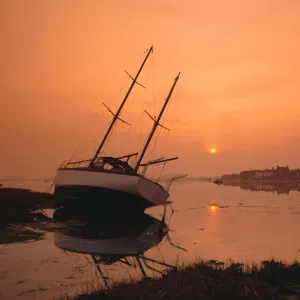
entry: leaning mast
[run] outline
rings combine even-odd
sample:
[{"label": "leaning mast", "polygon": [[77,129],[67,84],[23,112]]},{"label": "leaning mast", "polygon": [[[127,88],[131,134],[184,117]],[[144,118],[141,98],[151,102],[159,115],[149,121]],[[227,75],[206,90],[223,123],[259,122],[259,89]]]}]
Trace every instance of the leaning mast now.
[{"label": "leaning mast", "polygon": [[132,89],[136,82],[137,83],[139,84],[137,81],[138,78],[149,56],[152,51],[153,53],[153,46],[151,46],[142,64],[135,77],[136,78],[133,78],[126,72],[131,78],[133,80],[131,85],[130,85],[129,89],[124,98],[116,114],[113,114],[114,116],[112,121],[103,139],[96,152],[94,156],[90,162],[89,167],[91,167],[94,163],[98,156],[98,155],[103,147],[115,123],[119,118],[120,120],[119,116],[124,105],[132,90]]},{"label": "leaning mast", "polygon": [[180,75],[180,71],[179,73],[175,79],[170,91],[168,95],[157,119],[157,120],[154,119],[150,116],[153,119],[154,123],[152,130],[143,149],[141,154],[137,162],[135,169],[135,171],[137,171],[141,164],[141,162],[153,137],[154,134],[158,126],[164,127],[160,124],[159,123],[167,105],[172,95],[174,89],[176,85]]}]

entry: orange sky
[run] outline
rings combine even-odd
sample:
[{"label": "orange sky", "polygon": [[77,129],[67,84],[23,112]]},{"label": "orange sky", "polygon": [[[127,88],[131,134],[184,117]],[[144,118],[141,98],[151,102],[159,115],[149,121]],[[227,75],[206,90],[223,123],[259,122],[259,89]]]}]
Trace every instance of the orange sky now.
[{"label": "orange sky", "polygon": [[[60,163],[69,158],[79,145],[78,158],[91,156],[94,147],[101,139],[111,117],[102,104],[102,100],[113,109],[117,108],[130,83],[124,69],[134,75],[144,57],[144,52],[150,45],[154,44],[154,54],[147,64],[139,82],[148,86],[146,91],[137,85],[121,116],[132,124],[131,128],[123,124],[118,124],[110,146],[106,151],[117,154],[140,149],[152,122],[142,112],[144,108],[153,113],[158,111],[177,73],[182,72],[180,80],[170,104],[164,125],[172,129],[170,133],[163,131],[155,151],[147,156],[154,157],[180,155],[180,161],[170,163],[166,172],[181,172],[193,175],[212,175],[239,171],[246,168],[261,168],[281,164],[299,167],[300,133],[300,83],[300,2],[296,0],[220,0],[216,1],[142,0],[88,1],[66,0],[1,0],[0,5],[1,60],[0,161],[0,176],[53,176]],[[215,147],[219,153],[211,155],[206,152],[211,147]]]}]

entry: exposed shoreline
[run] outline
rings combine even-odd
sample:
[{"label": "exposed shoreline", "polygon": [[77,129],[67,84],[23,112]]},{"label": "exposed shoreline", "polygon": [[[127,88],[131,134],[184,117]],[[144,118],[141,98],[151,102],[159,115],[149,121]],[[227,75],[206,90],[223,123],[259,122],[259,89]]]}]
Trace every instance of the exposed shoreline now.
[{"label": "exposed shoreline", "polygon": [[16,188],[0,188],[0,228],[6,226],[10,223],[14,224],[18,224],[26,222],[32,222],[36,216],[38,210],[41,210],[54,207],[54,196],[48,193],[34,192],[30,190],[26,189]]},{"label": "exposed shoreline", "polygon": [[54,199],[53,195],[48,193],[34,192],[28,189],[16,188],[12,188],[0,187],[0,245],[5,244],[9,244],[19,242],[23,242],[41,239],[44,233],[39,230],[33,229],[38,222],[40,228],[47,230],[48,223],[52,223],[52,219],[47,216],[43,211],[44,209],[53,208],[54,206]]},{"label": "exposed shoreline", "polygon": [[59,299],[75,299],[79,300],[100,299],[106,299],[110,300],[123,299],[133,300],[142,299],[289,299],[293,300],[300,299],[300,265],[296,262],[289,265],[271,260],[269,261],[264,261],[259,265],[245,266],[242,264],[232,262],[226,266],[223,262],[213,261],[200,261],[188,266],[169,271],[160,278],[154,279],[144,279],[141,281],[130,281],[117,283],[107,290],[94,291],[89,288],[84,289],[86,293],[73,298],[67,295],[61,295]]}]

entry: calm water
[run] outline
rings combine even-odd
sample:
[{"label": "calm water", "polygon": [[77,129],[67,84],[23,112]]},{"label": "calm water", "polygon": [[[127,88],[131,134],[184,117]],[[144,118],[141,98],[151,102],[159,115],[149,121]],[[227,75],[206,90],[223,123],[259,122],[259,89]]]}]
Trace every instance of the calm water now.
[{"label": "calm water", "polygon": [[[156,276],[169,265],[175,265],[177,261],[184,263],[192,262],[195,258],[225,260],[232,259],[250,263],[266,259],[274,258],[287,261],[300,260],[300,193],[291,191],[289,195],[279,195],[268,192],[255,192],[243,190],[238,187],[222,186],[190,180],[182,180],[172,186],[171,193],[172,206],[175,211],[173,215],[168,207],[164,229],[161,222],[163,211],[162,207],[151,209],[146,212],[154,218],[147,217],[139,226],[134,225],[135,231],[130,228],[118,238],[118,231],[126,231],[122,225],[103,223],[99,229],[99,237],[96,242],[94,238],[84,239],[82,231],[80,237],[72,232],[59,231],[47,233],[41,241],[0,246],[0,299],[51,299],[66,292],[72,295],[88,289],[98,288],[106,284],[110,285],[112,281],[131,277]],[[30,187],[40,190],[45,190],[51,184],[42,182]],[[112,258],[109,254],[120,255],[120,260]],[[92,258],[100,260],[98,269]],[[23,183],[23,187],[29,187],[29,183]],[[81,250],[91,254],[80,254]],[[122,252],[127,253],[126,257],[121,256]],[[68,251],[62,251],[60,247]]]}]

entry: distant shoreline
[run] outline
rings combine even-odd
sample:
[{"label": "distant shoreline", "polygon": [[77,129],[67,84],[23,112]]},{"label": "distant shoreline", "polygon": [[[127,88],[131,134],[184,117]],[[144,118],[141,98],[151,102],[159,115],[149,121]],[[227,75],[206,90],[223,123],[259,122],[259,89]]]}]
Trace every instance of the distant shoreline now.
[{"label": "distant shoreline", "polygon": [[18,182],[27,181],[42,181],[49,182],[54,180],[54,178],[0,178],[0,182],[9,182],[14,181]]}]

